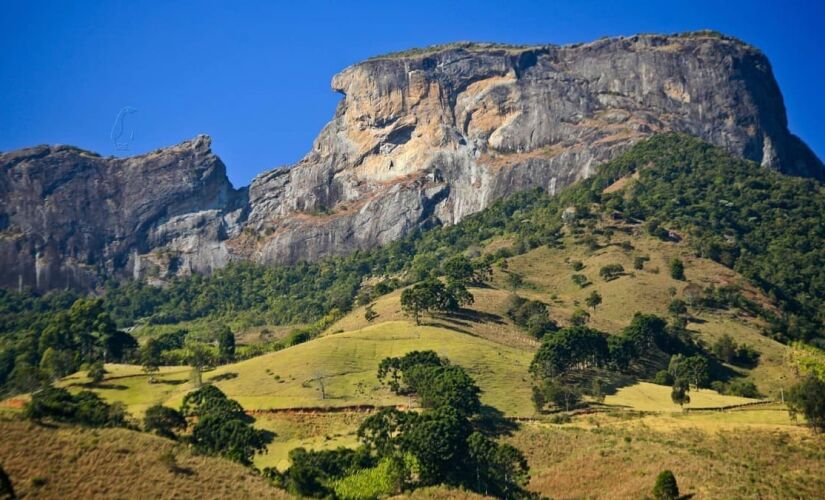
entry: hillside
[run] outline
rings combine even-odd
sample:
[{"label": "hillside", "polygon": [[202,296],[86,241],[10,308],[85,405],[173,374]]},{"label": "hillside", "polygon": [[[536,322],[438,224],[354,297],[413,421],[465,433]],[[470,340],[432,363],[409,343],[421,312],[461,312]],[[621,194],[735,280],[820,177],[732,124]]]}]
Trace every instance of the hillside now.
[{"label": "hillside", "polygon": [[265,480],[240,465],[218,458],[194,455],[186,447],[165,439],[138,432],[122,429],[82,429],[60,426],[42,426],[4,419],[0,419],[0,433],[3,437],[3,444],[0,448],[0,462],[12,480],[16,492],[20,498],[239,498],[288,498]]}]

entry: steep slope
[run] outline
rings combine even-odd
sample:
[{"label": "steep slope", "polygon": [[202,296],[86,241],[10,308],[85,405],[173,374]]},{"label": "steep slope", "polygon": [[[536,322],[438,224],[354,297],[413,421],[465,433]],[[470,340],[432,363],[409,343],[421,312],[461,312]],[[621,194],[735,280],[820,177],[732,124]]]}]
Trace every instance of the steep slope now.
[{"label": "steep slope", "polygon": [[[206,272],[226,264],[227,252],[220,240],[227,238],[227,229],[244,209],[232,210],[244,203],[245,192],[235,191],[227,179],[223,162],[210,151],[211,140],[204,135],[192,140],[147,154],[124,159],[106,158],[68,146],[41,146],[0,155],[0,284],[8,288],[29,287],[40,290],[55,288],[88,288],[104,277],[155,275],[180,270]],[[165,246],[175,246],[175,254],[154,253],[150,259],[142,258],[140,254]]]},{"label": "steep slope", "polygon": [[814,154],[788,131],[783,100],[765,56],[753,47],[715,33],[701,32],[672,36],[640,35],[566,46],[506,46],[487,44],[454,44],[375,58],[345,69],[333,78],[332,87],[344,96],[331,122],[321,132],[307,156],[296,165],[260,174],[246,191],[234,191],[225,179],[222,163],[209,151],[209,139],[201,137],[166,150],[127,159],[106,159],[68,147],[41,147],[0,155],[0,286],[11,288],[90,287],[108,277],[166,278],[175,274],[206,273],[238,258],[265,264],[291,263],[372,248],[395,240],[417,228],[440,224],[453,224],[506,195],[537,186],[551,193],[594,173],[596,165],[613,158],[641,139],[666,130],[692,134],[733,154],[790,174],[822,178],[825,170]]}]

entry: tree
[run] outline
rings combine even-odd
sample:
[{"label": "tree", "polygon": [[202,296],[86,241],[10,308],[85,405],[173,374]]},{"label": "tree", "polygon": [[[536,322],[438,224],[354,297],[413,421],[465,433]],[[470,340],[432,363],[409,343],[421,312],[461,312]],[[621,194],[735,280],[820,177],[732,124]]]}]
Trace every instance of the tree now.
[{"label": "tree", "polygon": [[217,334],[218,344],[218,353],[221,361],[228,362],[234,360],[236,345],[235,335],[227,325],[221,324],[218,328]]},{"label": "tree", "polygon": [[531,373],[541,378],[551,378],[561,376],[570,371],[586,369],[603,365],[608,359],[608,352],[607,334],[580,325],[562,329],[554,335],[546,337],[533,359],[530,368]]},{"label": "tree", "polygon": [[192,367],[192,382],[195,387],[201,387],[202,383],[202,373],[206,366],[213,362],[213,357],[207,346],[201,343],[194,341],[190,341],[186,343],[186,356],[188,364]]},{"label": "tree", "polygon": [[419,465],[419,480],[422,485],[430,485],[442,483],[451,484],[460,484],[463,478],[463,468],[458,466],[468,454],[467,441],[472,429],[467,419],[462,417],[456,409],[444,406],[433,410],[427,410],[406,422],[400,438],[402,451],[409,453],[415,457]]},{"label": "tree", "polygon": [[622,265],[618,264],[611,264],[602,267],[599,272],[600,276],[606,281],[611,281],[616,279],[624,273],[624,269]]},{"label": "tree", "polygon": [[668,307],[668,312],[674,316],[679,316],[687,313],[688,312],[686,303],[680,299],[672,299]]},{"label": "tree", "polygon": [[590,284],[590,283],[586,276],[581,274],[573,274],[571,277],[571,281],[575,284],[579,286],[580,288],[584,288],[588,285]]},{"label": "tree", "polygon": [[735,359],[736,355],[737,345],[733,338],[729,334],[725,334],[713,344],[712,349],[713,354],[719,359],[726,363],[730,363]]},{"label": "tree", "polygon": [[0,465],[0,499],[5,500],[13,500],[17,498],[10,478],[3,468]]},{"label": "tree", "polygon": [[672,401],[682,407],[686,404],[690,403],[689,386],[684,380],[676,379],[673,386],[671,394]]},{"label": "tree", "polygon": [[444,273],[448,282],[458,283],[466,285],[475,279],[475,269],[470,259],[463,255],[458,255],[446,261],[444,265]]},{"label": "tree", "polygon": [[638,256],[634,258],[633,266],[635,270],[643,270],[644,268],[645,263],[648,259],[648,258],[640,256]]},{"label": "tree", "polygon": [[74,370],[76,365],[71,352],[64,350],[59,350],[49,347],[43,353],[40,363],[40,368],[46,373],[50,375],[53,380],[61,378],[69,374]]},{"label": "tree", "polygon": [[154,432],[158,435],[172,439],[176,439],[175,430],[184,430],[187,426],[187,422],[183,415],[175,409],[164,406],[158,404],[150,407],[146,411],[144,418],[144,430],[147,432]]},{"label": "tree", "polygon": [[370,323],[374,320],[379,316],[377,312],[374,311],[374,304],[368,304],[365,309],[364,317],[366,321],[370,322]]},{"label": "tree", "polygon": [[102,361],[98,361],[92,364],[87,374],[88,378],[95,384],[99,384],[104,378],[106,373],[107,373],[105,369]]},{"label": "tree", "polygon": [[602,304],[602,296],[594,289],[589,296],[585,300],[586,305],[591,308],[595,311],[598,305]]},{"label": "tree", "polygon": [[674,258],[669,261],[669,266],[670,274],[673,279],[684,281],[685,279],[684,268],[684,264],[679,258]]},{"label": "tree", "polygon": [[263,452],[266,448],[266,432],[253,428],[248,422],[222,414],[206,413],[193,428],[191,442],[196,449],[204,453],[219,455],[246,465],[251,465],[252,459],[256,453]]},{"label": "tree", "polygon": [[668,370],[673,376],[677,383],[688,385],[692,385],[698,388],[706,387],[710,380],[710,370],[708,360],[704,357],[700,355],[688,356],[678,354],[671,357]]},{"label": "tree", "polygon": [[162,362],[162,353],[160,343],[154,339],[149,339],[140,351],[140,359],[143,370],[149,377],[149,383],[155,383],[155,376]]},{"label": "tree", "polygon": [[653,490],[652,489],[653,497],[657,500],[675,500],[679,498],[679,491],[674,474],[669,470],[664,470],[658,474]]},{"label": "tree", "polygon": [[794,419],[798,413],[803,414],[806,420],[815,433],[825,431],[825,381],[810,373],[805,379],[790,389],[787,396],[787,402],[790,414]]},{"label": "tree", "polygon": [[590,318],[590,314],[586,311],[582,309],[576,309],[572,315],[571,314],[570,323],[574,326],[582,326],[589,322]]},{"label": "tree", "polygon": [[474,478],[470,480],[471,485],[475,481],[474,490],[499,498],[523,498],[523,487],[529,479],[529,468],[525,457],[519,450],[508,444],[500,444],[478,432],[473,432],[467,440],[470,462],[470,468],[474,468]]}]

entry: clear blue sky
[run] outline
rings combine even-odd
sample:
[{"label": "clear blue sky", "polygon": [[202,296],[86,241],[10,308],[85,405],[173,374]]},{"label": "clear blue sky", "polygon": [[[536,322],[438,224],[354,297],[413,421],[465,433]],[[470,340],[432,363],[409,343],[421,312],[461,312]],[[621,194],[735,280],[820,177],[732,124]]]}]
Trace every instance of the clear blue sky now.
[{"label": "clear blue sky", "polygon": [[332,76],[345,67],[374,54],[459,40],[559,44],[586,41],[608,35],[714,29],[733,35],[761,48],[769,57],[784,95],[791,129],[825,158],[823,79],[825,70],[825,4],[822,0],[796,1],[552,1],[456,1],[358,2],[304,0],[291,2],[138,1],[69,1],[3,0],[0,36],[0,151],[46,143],[72,144],[106,154],[126,155],[112,145],[111,132],[119,110],[129,105],[138,111],[126,117],[123,140],[135,132],[128,154],[144,152],[203,133],[213,136],[213,148],[224,160],[234,185],[245,185],[260,171],[296,161],[308,151],[316,134],[332,116],[339,98],[328,86]]}]

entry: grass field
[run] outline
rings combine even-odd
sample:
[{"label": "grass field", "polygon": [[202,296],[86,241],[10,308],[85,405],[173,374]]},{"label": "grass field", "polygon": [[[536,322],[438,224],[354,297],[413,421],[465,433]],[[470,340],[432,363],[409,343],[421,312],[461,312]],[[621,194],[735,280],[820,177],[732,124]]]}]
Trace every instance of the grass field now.
[{"label": "grass field", "polygon": [[[241,465],[219,458],[194,455],[183,445],[144,433],[121,429],[87,429],[75,427],[51,426],[47,427],[19,421],[0,420],[0,434],[2,441],[0,448],[0,462],[12,481],[18,497],[25,498],[288,498],[284,493],[270,486],[268,482]],[[163,456],[171,453],[175,458],[175,462],[164,461]]]},{"label": "grass field", "polygon": [[[606,395],[604,403],[608,405],[649,412],[681,412],[682,408],[678,405],[673,403],[671,397],[671,387],[641,382],[630,386],[620,388],[615,395]],[[756,401],[752,399],[723,395],[708,389],[692,389],[689,393],[691,401],[683,407],[688,408],[716,407],[749,403]]]},{"label": "grass field", "polygon": [[[531,468],[531,489],[557,499],[588,498],[632,499],[649,498],[657,474],[664,469],[672,469],[677,479],[681,494],[697,499],[740,498],[820,498],[825,488],[825,437],[813,435],[808,429],[786,423],[759,426],[747,425],[726,419],[744,412],[676,416],[656,416],[581,426],[575,422],[568,425],[524,424],[508,441],[526,452]],[[751,415],[750,419],[767,418],[763,415]]]}]

